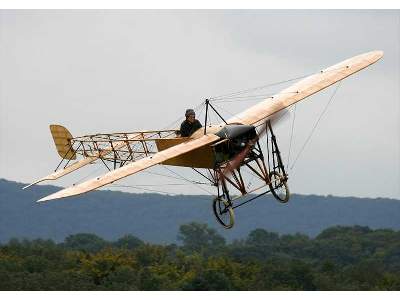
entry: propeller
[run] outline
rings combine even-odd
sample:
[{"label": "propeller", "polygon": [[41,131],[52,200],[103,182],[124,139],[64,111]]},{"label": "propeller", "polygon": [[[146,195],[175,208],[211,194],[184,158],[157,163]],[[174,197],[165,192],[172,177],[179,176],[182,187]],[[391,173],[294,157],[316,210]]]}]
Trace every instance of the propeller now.
[{"label": "propeller", "polygon": [[267,130],[267,122],[270,121],[272,125],[275,125],[278,121],[281,122],[289,118],[290,114],[289,110],[285,109],[274,114],[268,118],[263,120],[259,126],[258,133],[255,138],[249,140],[245,146],[232,160],[228,162],[223,172],[223,176],[220,177],[220,180],[230,174],[239,167],[246,157],[252,148],[258,141],[262,137],[263,137]]}]

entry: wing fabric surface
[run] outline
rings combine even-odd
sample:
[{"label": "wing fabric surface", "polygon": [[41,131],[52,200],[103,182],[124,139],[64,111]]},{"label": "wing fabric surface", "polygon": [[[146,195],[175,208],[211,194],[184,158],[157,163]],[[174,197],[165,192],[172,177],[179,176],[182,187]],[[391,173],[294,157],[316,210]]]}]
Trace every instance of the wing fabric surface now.
[{"label": "wing fabric surface", "polygon": [[200,138],[188,141],[180,144],[159,152],[153,155],[134,162],[132,162],[120,168],[107,173],[100,177],[95,178],[74,186],[67,188],[36,201],[39,202],[62,198],[82,194],[93,190],[133,174],[160,163],[169,159],[188,152],[216,141],[220,139],[219,137],[213,134],[207,134]]},{"label": "wing fabric surface", "polygon": [[350,58],[306,78],[298,82],[277,94],[253,106],[228,120],[227,123],[240,123],[248,125],[253,125],[273,114],[331,85],[363,69],[379,60],[383,55],[383,51],[373,51]]}]

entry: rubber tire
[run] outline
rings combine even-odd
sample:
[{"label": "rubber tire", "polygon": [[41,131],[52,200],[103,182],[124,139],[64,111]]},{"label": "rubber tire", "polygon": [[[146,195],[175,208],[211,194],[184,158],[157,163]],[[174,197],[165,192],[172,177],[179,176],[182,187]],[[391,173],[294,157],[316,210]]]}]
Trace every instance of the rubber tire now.
[{"label": "rubber tire", "polygon": [[[229,229],[233,227],[235,222],[234,213],[232,208],[225,199],[220,198],[216,197],[213,201],[213,208],[214,214],[217,220],[224,228]],[[220,202],[222,201],[226,208],[227,207],[228,207],[228,211],[224,213],[229,213],[229,224],[226,224],[220,217],[219,211],[218,202]]]},{"label": "rubber tire", "polygon": [[283,199],[279,197],[279,196],[275,191],[274,187],[270,183],[269,185],[271,192],[276,199],[280,202],[282,203],[286,203],[289,201],[290,195],[289,189],[286,180],[284,182],[282,175],[275,171],[272,171],[269,176],[270,176],[270,180],[272,180],[272,177],[276,176],[280,177],[280,179],[286,191],[285,196]]}]

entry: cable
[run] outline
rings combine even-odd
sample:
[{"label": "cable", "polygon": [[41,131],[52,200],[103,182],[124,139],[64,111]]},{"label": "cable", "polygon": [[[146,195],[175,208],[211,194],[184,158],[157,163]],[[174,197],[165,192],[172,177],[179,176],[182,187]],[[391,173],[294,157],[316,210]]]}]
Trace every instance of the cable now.
[{"label": "cable", "polygon": [[297,92],[278,92],[266,94],[251,95],[243,96],[239,96],[223,98],[215,100],[210,101],[213,103],[219,102],[217,103],[234,102],[247,101],[256,100],[260,100],[264,99],[266,100],[270,98],[273,99],[275,95],[276,96],[284,94],[296,94]]},{"label": "cable", "polygon": [[141,171],[143,172],[151,174],[165,177],[183,181],[190,181],[190,183],[195,184],[208,184],[206,183],[195,181],[191,181],[187,179],[183,179],[181,178],[168,175],[158,173],[147,171]]},{"label": "cable", "polygon": [[[187,185],[189,184],[181,183],[166,183],[164,184],[145,184],[127,185],[113,185],[116,187],[141,187],[162,186],[180,186]],[[200,184],[208,184],[206,183],[197,183]]]},{"label": "cable", "polygon": [[243,121],[245,121],[239,117],[237,113],[236,115],[225,109],[215,104],[213,104],[214,106],[220,110],[224,111],[224,112],[229,114],[230,115],[234,117],[236,117]]},{"label": "cable", "polygon": [[260,86],[252,88],[239,91],[222,95],[217,96],[209,98],[210,100],[214,100],[222,98],[229,96],[237,95],[252,91],[262,89],[268,87],[285,83],[296,80],[304,78],[316,73],[312,73],[310,74],[309,74],[297,77],[287,80],[277,82]]},{"label": "cable", "polygon": [[174,195],[178,195],[180,194],[173,193],[169,193],[157,190],[152,189],[142,188],[134,186],[122,185],[110,185],[110,187],[114,187],[121,188],[119,187],[130,188],[142,190],[153,192],[154,192],[161,194],[172,195],[176,196]]},{"label": "cable", "polygon": [[336,85],[336,88],[330,98],[328,102],[324,108],[322,112],[314,125],[308,137],[302,147],[296,158],[293,163],[293,164],[290,169],[292,170],[296,163],[298,159],[302,153],[305,147],[310,140],[314,132],[322,117],[326,111],[329,105],[333,99],[336,93],[340,86],[342,81],[338,81],[340,82]]},{"label": "cable", "polygon": [[[182,180],[188,181],[188,182],[193,184],[192,181],[189,180],[185,178],[179,174],[171,170],[165,166],[164,165],[160,165],[169,171],[170,172],[181,178],[182,178]],[[193,185],[200,189],[211,195],[213,195],[213,193],[212,193],[198,185]]]},{"label": "cable", "polygon": [[[171,126],[178,122],[183,118],[181,117],[180,117],[178,118],[174,121],[172,122],[168,125],[163,128],[163,130],[173,127]],[[203,101],[193,109],[195,110],[195,111],[199,109],[201,109],[199,108],[203,105],[205,105],[205,101]]]},{"label": "cable", "polygon": [[101,169],[101,166],[99,166],[99,167],[93,170],[87,175],[77,180],[77,181],[72,184],[75,185],[76,185],[80,183],[84,180],[88,178],[88,177],[92,175]]}]

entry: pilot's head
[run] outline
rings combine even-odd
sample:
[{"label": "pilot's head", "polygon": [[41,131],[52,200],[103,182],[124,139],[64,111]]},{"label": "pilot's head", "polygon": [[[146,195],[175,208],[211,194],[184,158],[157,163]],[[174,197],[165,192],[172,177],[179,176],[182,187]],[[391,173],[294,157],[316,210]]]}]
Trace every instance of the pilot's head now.
[{"label": "pilot's head", "polygon": [[195,111],[192,109],[187,109],[185,113],[185,116],[187,120],[191,123],[193,123],[195,120]]}]

